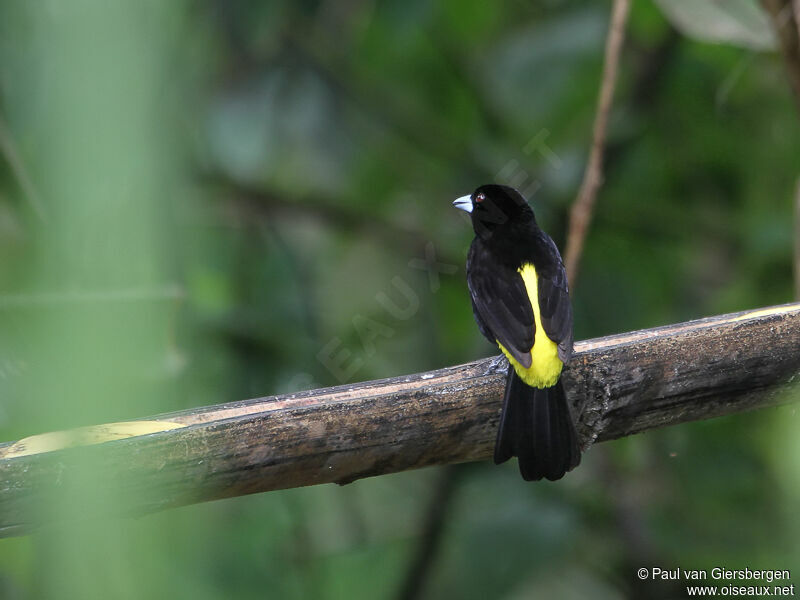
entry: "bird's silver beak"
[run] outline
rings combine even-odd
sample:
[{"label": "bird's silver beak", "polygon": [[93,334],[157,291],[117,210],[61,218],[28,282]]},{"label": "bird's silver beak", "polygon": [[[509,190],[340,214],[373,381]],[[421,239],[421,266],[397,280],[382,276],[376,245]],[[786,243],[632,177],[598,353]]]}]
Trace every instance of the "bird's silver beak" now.
[{"label": "bird's silver beak", "polygon": [[471,213],[473,209],[473,205],[472,203],[471,196],[467,195],[459,198],[454,201],[453,206],[468,213]]}]

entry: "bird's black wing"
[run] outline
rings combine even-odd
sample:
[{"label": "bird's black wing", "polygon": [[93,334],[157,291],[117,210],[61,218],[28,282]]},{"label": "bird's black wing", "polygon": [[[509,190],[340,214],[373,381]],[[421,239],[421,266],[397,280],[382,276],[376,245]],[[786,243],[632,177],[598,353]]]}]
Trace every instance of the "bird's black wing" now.
[{"label": "bird's black wing", "polygon": [[558,345],[558,354],[563,363],[567,363],[572,355],[573,347],[573,318],[566,272],[556,245],[546,234],[542,233],[544,240],[544,252],[550,256],[537,271],[538,281],[538,295],[541,323],[548,337]]},{"label": "bird's black wing", "polygon": [[518,361],[526,368],[531,366],[530,351],[533,345],[535,332],[535,324],[533,312],[523,279],[519,273],[507,266],[500,264],[477,237],[470,248],[467,261],[467,281],[472,300],[474,315],[482,334],[493,343],[499,342]]}]

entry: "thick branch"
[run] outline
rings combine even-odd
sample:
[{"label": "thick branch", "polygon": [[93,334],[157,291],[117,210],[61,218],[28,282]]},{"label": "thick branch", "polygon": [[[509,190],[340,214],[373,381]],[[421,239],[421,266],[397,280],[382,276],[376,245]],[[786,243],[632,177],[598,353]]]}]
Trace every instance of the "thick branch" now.
[{"label": "thick branch", "polygon": [[[115,514],[140,514],[180,505],[271,490],[334,482],[347,483],[361,478],[434,465],[485,459],[491,455],[500,409],[506,362],[498,357],[421,374],[281,396],[250,400],[164,415],[155,419],[186,424],[183,428],[123,440],[0,460],[0,535],[25,534],[43,525],[41,508],[50,496],[83,480],[79,465],[90,461],[98,498],[111,491],[123,501],[106,509]],[[798,399],[786,390],[800,371],[800,303],[579,342],[563,380],[575,410],[584,446],[674,424],[724,415]],[[12,446],[0,446],[0,457]]]}]

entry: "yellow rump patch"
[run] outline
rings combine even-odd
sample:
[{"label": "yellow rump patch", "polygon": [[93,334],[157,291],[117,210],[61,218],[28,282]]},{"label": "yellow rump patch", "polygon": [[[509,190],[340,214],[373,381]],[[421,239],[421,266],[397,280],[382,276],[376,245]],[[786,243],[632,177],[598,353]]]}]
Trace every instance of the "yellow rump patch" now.
[{"label": "yellow rump patch", "polygon": [[558,356],[557,344],[547,336],[542,325],[538,297],[538,279],[536,271],[532,264],[526,263],[518,271],[523,279],[534,314],[535,325],[536,329],[535,333],[534,344],[531,350],[531,366],[526,368],[515,359],[501,343],[497,342],[500,349],[514,367],[517,374],[527,385],[538,388],[551,387],[558,381],[563,367],[563,363]]},{"label": "yellow rump patch", "polygon": [[163,421],[131,421],[104,424],[36,435],[19,440],[4,450],[0,450],[0,458],[5,459],[53,451],[66,448],[96,444],[108,441],[123,439],[185,427],[182,423]]}]

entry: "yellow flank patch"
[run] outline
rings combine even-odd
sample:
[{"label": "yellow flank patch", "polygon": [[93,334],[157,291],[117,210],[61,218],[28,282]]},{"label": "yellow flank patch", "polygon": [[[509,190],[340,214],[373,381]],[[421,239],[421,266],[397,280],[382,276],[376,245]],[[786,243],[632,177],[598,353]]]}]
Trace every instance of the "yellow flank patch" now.
[{"label": "yellow flank patch", "polygon": [[533,346],[531,350],[531,366],[526,368],[515,359],[502,344],[498,342],[498,346],[513,366],[518,376],[528,385],[537,388],[551,387],[558,381],[563,367],[563,363],[558,356],[557,344],[547,336],[542,325],[538,297],[538,279],[536,271],[532,264],[526,262],[518,271],[523,279],[534,314],[535,325],[536,329]]}]

